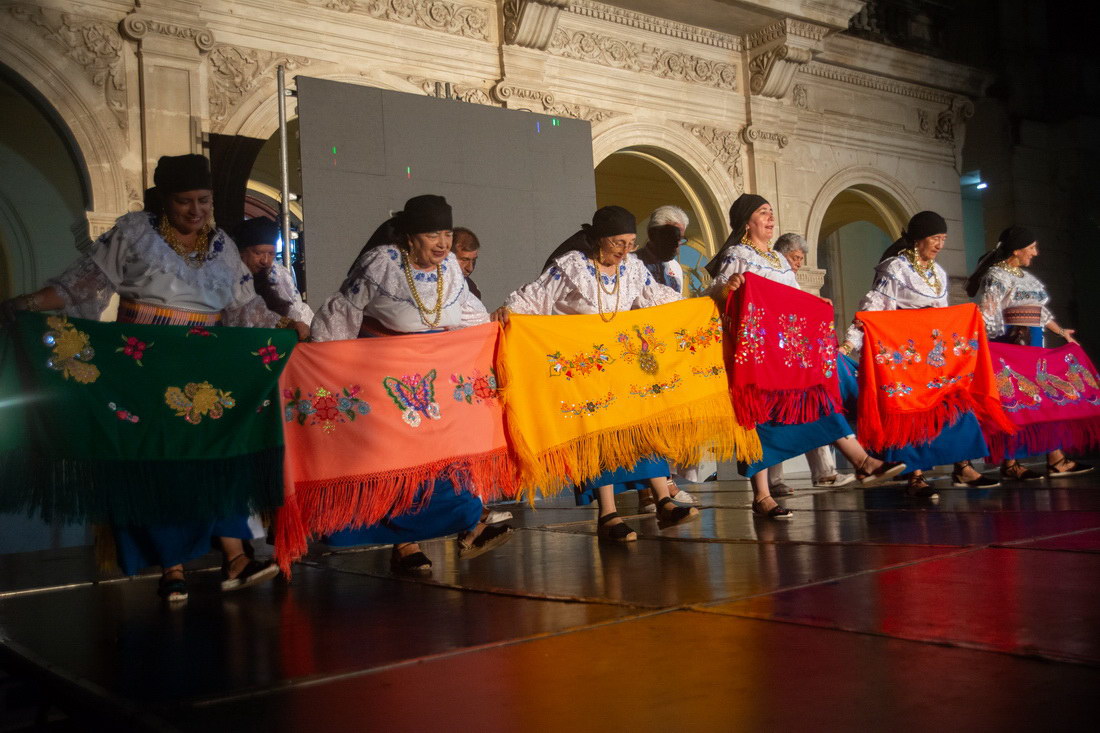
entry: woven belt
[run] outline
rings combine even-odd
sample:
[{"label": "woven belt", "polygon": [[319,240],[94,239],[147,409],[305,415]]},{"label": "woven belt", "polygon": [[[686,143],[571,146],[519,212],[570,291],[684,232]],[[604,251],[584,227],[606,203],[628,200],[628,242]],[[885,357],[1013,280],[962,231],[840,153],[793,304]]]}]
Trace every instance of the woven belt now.
[{"label": "woven belt", "polygon": [[149,304],[121,298],[119,305],[117,320],[123,322],[144,324],[165,325],[213,326],[219,325],[222,319],[222,313],[205,313]]},{"label": "woven belt", "polygon": [[1005,324],[1015,326],[1039,327],[1041,323],[1042,310],[1041,306],[1029,306],[1013,306],[1005,309],[1003,315]]}]

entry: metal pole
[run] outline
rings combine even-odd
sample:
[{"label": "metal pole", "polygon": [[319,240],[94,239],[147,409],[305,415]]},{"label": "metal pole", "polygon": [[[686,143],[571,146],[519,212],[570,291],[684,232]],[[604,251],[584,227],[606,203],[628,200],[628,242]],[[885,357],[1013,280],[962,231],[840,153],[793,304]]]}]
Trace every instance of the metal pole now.
[{"label": "metal pole", "polygon": [[280,145],[281,192],[280,209],[280,219],[283,247],[282,256],[283,264],[293,273],[291,266],[291,242],[289,202],[290,203],[286,99],[288,95],[285,82],[285,69],[281,64],[277,69],[278,101],[278,117]]}]

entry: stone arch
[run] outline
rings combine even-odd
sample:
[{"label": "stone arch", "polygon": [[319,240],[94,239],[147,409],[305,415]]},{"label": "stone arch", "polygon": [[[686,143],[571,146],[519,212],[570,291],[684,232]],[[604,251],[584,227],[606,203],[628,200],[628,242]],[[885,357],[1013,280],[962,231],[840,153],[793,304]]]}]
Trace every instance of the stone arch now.
[{"label": "stone arch", "polygon": [[125,134],[117,117],[108,108],[101,90],[97,89],[78,65],[51,51],[51,47],[39,38],[18,34],[24,27],[9,21],[0,27],[0,62],[17,79],[37,96],[66,128],[81,158],[78,163],[86,173],[90,196],[89,219],[93,236],[108,228],[116,217],[127,211],[141,209],[140,192],[130,183],[125,164],[130,156]]},{"label": "stone arch", "polygon": [[918,202],[909,190],[898,180],[877,169],[866,166],[853,166],[837,172],[824,183],[811,205],[805,226],[806,240],[811,248],[809,265],[817,267],[817,243],[833,232],[825,230],[831,226],[826,220],[826,214],[839,195],[848,192],[877,216],[877,223],[890,237],[897,238],[910,217],[919,210]]},{"label": "stone arch", "polygon": [[644,157],[666,172],[694,197],[693,206],[697,212],[703,212],[699,224],[703,232],[711,254],[723,243],[728,233],[725,211],[729,204],[739,193],[729,172],[717,165],[715,153],[695,138],[685,128],[681,134],[674,126],[640,122],[619,122],[612,120],[593,133],[593,163],[597,166],[611,155],[626,152]]}]

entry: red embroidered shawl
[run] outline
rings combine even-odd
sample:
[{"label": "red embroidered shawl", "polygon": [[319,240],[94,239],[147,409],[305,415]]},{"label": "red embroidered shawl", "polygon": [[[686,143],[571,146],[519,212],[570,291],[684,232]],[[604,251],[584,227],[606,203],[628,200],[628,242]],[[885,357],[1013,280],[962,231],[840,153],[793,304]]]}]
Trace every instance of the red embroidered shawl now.
[{"label": "red embroidered shawl", "polygon": [[863,325],[865,337],[859,376],[860,385],[858,435],[864,446],[875,450],[929,442],[967,411],[975,412],[987,435],[1002,432],[1014,433],[1016,428],[1003,411],[995,387],[984,325],[977,307],[973,303],[945,308],[860,312],[855,316]]},{"label": "red embroidered shawl", "polygon": [[833,309],[826,301],[809,293],[747,273],[742,286],[730,294],[725,309],[726,336],[724,343],[729,388],[738,422],[747,427],[770,421],[791,424],[807,423],[839,411],[841,403],[836,365],[836,344]]},{"label": "red embroidered shawl", "polygon": [[994,434],[986,437],[992,454],[989,459],[996,462],[1015,457],[1018,451],[1026,449],[1026,455],[1036,455],[1059,449],[1079,453],[1100,449],[1100,376],[1080,345],[1069,344],[1056,349],[1048,349],[991,342],[990,347],[996,384],[1003,408],[1019,431],[1016,435]]}]

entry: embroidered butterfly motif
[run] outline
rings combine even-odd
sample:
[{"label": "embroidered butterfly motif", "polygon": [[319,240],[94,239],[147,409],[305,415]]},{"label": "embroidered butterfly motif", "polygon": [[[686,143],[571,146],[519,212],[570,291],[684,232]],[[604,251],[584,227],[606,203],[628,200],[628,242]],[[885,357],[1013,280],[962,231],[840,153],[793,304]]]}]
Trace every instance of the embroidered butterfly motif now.
[{"label": "embroidered butterfly motif", "polygon": [[422,415],[432,420],[439,420],[441,416],[440,407],[435,398],[434,381],[438,373],[434,369],[422,376],[420,374],[406,375],[401,379],[394,377],[385,377],[382,381],[384,388],[396,406],[402,413],[402,419],[413,428],[421,425]]}]

